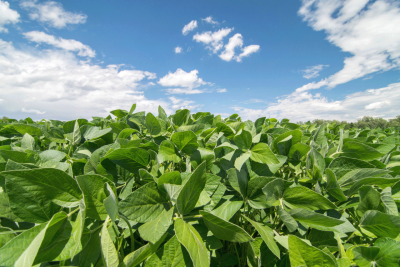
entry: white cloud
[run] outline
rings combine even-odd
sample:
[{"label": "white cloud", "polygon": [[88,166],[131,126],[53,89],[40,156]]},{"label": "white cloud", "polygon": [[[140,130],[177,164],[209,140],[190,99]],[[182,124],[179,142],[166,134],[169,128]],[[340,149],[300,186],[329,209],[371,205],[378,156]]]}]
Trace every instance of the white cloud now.
[{"label": "white cloud", "polygon": [[174,73],[170,72],[158,81],[159,84],[165,87],[182,87],[180,88],[172,88],[166,89],[167,93],[172,94],[196,94],[209,92],[205,90],[193,89],[199,87],[199,86],[208,84],[211,85],[211,83],[203,81],[202,79],[198,77],[198,70],[194,70],[187,72],[179,68]]},{"label": "white cloud", "polygon": [[332,88],[336,86],[378,71],[386,71],[391,69],[400,67],[400,26],[400,4],[398,1],[384,0],[379,0],[370,3],[370,0],[303,0],[302,5],[298,13],[307,21],[312,28],[317,31],[324,30],[327,34],[327,40],[333,44],[339,47],[345,52],[353,54],[353,56],[345,58],[343,69],[318,83],[310,86],[305,85],[297,90],[299,91],[319,88],[325,86]]},{"label": "white cloud", "polygon": [[225,88],[221,89],[217,89],[218,94],[219,93],[223,93],[227,92],[227,89]]},{"label": "white cloud", "polygon": [[196,20],[192,20],[191,22],[184,26],[183,30],[182,28],[182,33],[183,35],[187,35],[190,31],[194,30],[197,26],[197,22]]},{"label": "white cloud", "polygon": [[242,36],[239,32],[229,39],[228,45],[227,43],[225,46],[225,50],[218,56],[222,59],[229,62],[234,56],[236,47],[242,47],[243,45],[243,41]]},{"label": "white cloud", "polygon": [[[258,51],[260,47],[259,45],[252,45],[242,48],[243,44],[243,39],[242,34],[238,33],[236,34],[230,38],[228,44],[225,45],[225,50],[218,56],[222,59],[229,62],[233,59],[234,59],[238,62],[240,62],[241,61],[243,57],[249,56],[249,55]],[[243,52],[239,55],[235,57],[235,51],[236,47],[240,47]]]},{"label": "white cloud", "polygon": [[167,94],[198,94],[210,92],[206,90],[193,89],[183,88],[169,88],[171,89],[166,89]]},{"label": "white cloud", "polygon": [[243,51],[240,55],[236,57],[236,61],[239,62],[240,62],[243,57],[246,57],[253,53],[258,52],[260,48],[260,46],[258,45],[250,45],[248,46],[243,48],[242,51]]},{"label": "white cloud", "polygon": [[22,108],[22,110],[20,111],[27,113],[32,113],[37,114],[39,115],[47,113],[45,112],[34,109],[28,109]]},{"label": "white cloud", "polygon": [[235,111],[240,112],[241,116],[246,119],[255,119],[262,116],[273,117],[280,119],[284,118],[288,118],[292,121],[305,121],[317,119],[325,119],[330,120],[334,119],[341,120],[349,120],[353,121],[364,116],[370,116],[374,117],[379,116],[386,118],[393,118],[400,114],[398,107],[400,106],[400,83],[393,83],[384,88],[374,89],[370,89],[354,93],[347,95],[344,99],[335,101],[330,100],[318,93],[314,94],[305,91],[301,92],[295,92],[288,96],[278,99],[277,103],[272,103],[265,109],[249,109],[241,107],[232,107]]},{"label": "white cloud", "polygon": [[44,43],[69,51],[78,51],[78,55],[80,56],[84,56],[93,57],[96,55],[95,51],[90,48],[89,46],[85,45],[78,41],[70,39],[56,38],[55,36],[47,34],[43,32],[35,31],[30,31],[32,32],[27,32],[23,34],[28,40],[38,43]]},{"label": "white cloud", "polygon": [[[121,108],[128,110],[133,103],[137,103],[137,109],[149,111],[157,113],[158,104],[162,106],[170,114],[169,102],[162,100],[148,100],[142,92],[136,90],[143,80],[157,78],[154,73],[138,70],[122,70],[116,65],[109,65],[104,67],[79,60],[73,53],[63,50],[55,50],[49,49],[41,51],[31,48],[24,50],[17,49],[10,42],[6,42],[0,39],[0,99],[5,99],[0,104],[0,113],[10,118],[26,118],[25,112],[46,112],[46,117],[61,120],[68,120],[75,119],[80,116],[89,119],[93,116],[107,116],[110,110]],[[42,119],[43,115],[33,113],[33,118]]]},{"label": "white cloud", "polygon": [[86,22],[87,15],[83,14],[66,11],[63,7],[61,3],[56,2],[52,1],[48,1],[43,3],[38,3],[37,0],[27,0],[21,2],[21,6],[29,11],[29,15],[32,20],[37,20],[45,23],[53,27],[58,28],[63,28],[70,24],[81,24]]},{"label": "white cloud", "polygon": [[211,50],[215,53],[221,49],[222,47],[223,49],[223,44],[222,40],[234,29],[232,28],[224,28],[214,32],[208,31],[201,33],[202,34],[197,33],[193,36],[193,40],[197,42],[201,42],[207,45],[207,48]]},{"label": "white cloud", "polygon": [[8,30],[2,26],[12,23],[14,24],[20,21],[19,20],[20,15],[14,10],[10,9],[9,4],[7,1],[4,1],[4,2],[0,0],[0,32],[8,32]]},{"label": "white cloud", "polygon": [[304,73],[303,77],[307,79],[315,78],[319,76],[319,72],[325,67],[327,67],[330,65],[315,65],[317,66],[307,67],[307,69],[301,71]]},{"label": "white cloud", "polygon": [[219,24],[218,22],[214,20],[212,16],[210,16],[201,20],[204,21],[207,23],[217,25],[215,24]]},{"label": "white cloud", "polygon": [[171,108],[175,110],[180,109],[187,109],[192,110],[196,108],[203,106],[198,104],[196,105],[194,105],[195,101],[193,101],[181,99],[174,97],[169,97],[169,98],[172,103],[172,104]]},{"label": "white cloud", "polygon": [[177,54],[182,52],[182,48],[178,46],[176,47],[175,47],[174,51],[176,52],[174,53],[178,53]]}]

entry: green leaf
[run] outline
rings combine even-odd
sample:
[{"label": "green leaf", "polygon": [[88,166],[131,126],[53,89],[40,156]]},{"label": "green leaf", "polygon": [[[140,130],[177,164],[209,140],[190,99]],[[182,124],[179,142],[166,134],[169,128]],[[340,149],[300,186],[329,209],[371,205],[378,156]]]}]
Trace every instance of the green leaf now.
[{"label": "green leaf", "polygon": [[146,150],[138,148],[128,148],[124,149],[120,148],[122,149],[117,149],[106,155],[103,159],[108,159],[117,165],[118,165],[133,173],[137,173],[140,168],[146,168],[149,163],[150,159],[150,155]]},{"label": "green leaf", "polygon": [[152,182],[149,182],[135,191],[131,194],[124,200],[119,202],[118,207],[119,211],[123,214],[128,218],[133,221],[141,223],[145,223],[153,220],[157,218],[163,211],[165,209],[164,206],[168,204],[168,200],[164,194],[158,190],[156,183]]},{"label": "green leaf", "polygon": [[246,151],[251,148],[252,142],[252,136],[250,132],[242,129],[234,136],[234,141],[236,145],[240,149]]},{"label": "green leaf", "polygon": [[282,197],[284,189],[284,180],[279,178],[277,178],[270,182],[262,189],[264,194],[266,195],[266,200],[268,205],[271,206],[278,206],[280,205],[280,201]]},{"label": "green leaf", "polygon": [[254,178],[250,179],[247,185],[247,199],[250,206],[255,209],[264,209],[270,207],[270,205],[268,205],[267,201],[263,192],[263,189],[266,185],[267,184],[275,178],[261,177],[252,177]]},{"label": "green leaf", "polygon": [[27,133],[26,132],[21,140],[21,148],[25,149],[33,150],[31,151],[35,150],[35,140],[32,136]]},{"label": "green leaf", "polygon": [[132,105],[128,114],[130,115],[135,111],[136,107],[136,103],[132,104]]},{"label": "green leaf", "polygon": [[376,261],[376,259],[380,251],[380,248],[376,247],[367,247],[361,246],[353,249],[352,248],[352,252],[354,256],[354,262],[360,267],[374,266]]},{"label": "green leaf", "polygon": [[215,156],[213,150],[211,150],[203,148],[198,148],[195,152],[190,155],[191,164],[193,168],[195,168],[204,161],[206,161],[207,169],[208,170],[210,170],[213,166],[214,161],[215,163]]},{"label": "green leaf", "polygon": [[199,146],[197,142],[197,136],[191,131],[185,131],[183,132],[175,132],[171,137],[171,141],[176,145],[178,149],[184,153],[188,154],[192,154]]},{"label": "green leaf", "polygon": [[160,145],[159,149],[158,158],[160,162],[168,161],[172,161],[176,163],[180,162],[182,160],[181,159],[178,155],[176,149],[174,145],[171,141],[167,140],[164,140]]},{"label": "green leaf", "polygon": [[237,242],[241,243],[251,241],[253,240],[251,236],[243,229],[236,225],[218,217],[213,214],[204,211],[200,211],[201,216],[202,215],[204,222],[210,231],[219,239],[228,241],[233,242]]},{"label": "green leaf", "polygon": [[[127,111],[119,109],[114,110],[111,111],[109,112],[118,118],[121,118],[127,115],[128,113]],[[132,107],[133,107],[132,105],[131,109],[132,111]],[[137,107],[135,105],[135,108],[133,110]],[[130,112],[129,114],[131,114]]]},{"label": "green leaf", "polygon": [[228,221],[236,214],[243,205],[243,201],[233,200],[234,201],[228,200],[227,200],[224,202],[215,209],[211,211],[211,213],[218,217]]},{"label": "green leaf", "polygon": [[245,168],[242,168],[239,172],[236,168],[232,168],[227,171],[228,180],[231,187],[241,194],[244,199],[245,199],[247,195],[248,175],[248,174]]},{"label": "green leaf", "polygon": [[10,160],[11,160],[18,163],[33,163],[33,164],[37,163],[40,159],[38,155],[33,153],[26,153],[18,151],[4,150],[0,150],[0,158],[3,158],[5,161]]},{"label": "green leaf", "polygon": [[112,189],[108,183],[106,183],[106,188],[109,195],[108,197],[103,200],[103,203],[106,210],[113,223],[116,219],[118,214],[118,208],[117,199]]},{"label": "green leaf", "polygon": [[192,260],[194,267],[201,267],[210,266],[210,262],[207,250],[203,242],[201,237],[194,227],[184,221],[180,217],[175,221],[174,225],[176,236],[180,243],[185,247],[189,254]]},{"label": "green leaf", "polygon": [[169,211],[164,210],[159,217],[140,226],[138,230],[139,230],[140,235],[143,239],[148,241],[154,244],[163,236],[168,229],[169,227],[172,223],[172,218],[174,209],[171,208]]},{"label": "green leaf", "polygon": [[289,238],[289,251],[290,263],[292,267],[304,267],[302,266],[315,267],[321,266],[328,267],[335,267],[337,266],[334,260],[326,253],[321,250],[309,245],[296,236],[290,235]]},{"label": "green leaf", "polygon": [[350,141],[345,143],[344,143],[341,155],[342,156],[364,160],[368,161],[376,159],[381,157],[385,155],[381,153],[375,149],[367,145],[357,142]]},{"label": "green leaf", "polygon": [[360,221],[360,226],[363,228],[379,237],[387,237],[396,238],[400,233],[400,217],[379,212],[380,211],[369,210],[371,211],[366,211]]},{"label": "green leaf", "polygon": [[323,210],[334,209],[337,207],[326,198],[319,194],[305,187],[299,186],[295,186],[297,187],[292,187],[285,190],[283,196],[284,204],[293,209],[294,208],[301,208],[309,210]]},{"label": "green leaf", "polygon": [[62,224],[67,218],[67,214],[63,212],[59,212],[53,216],[49,222],[38,225],[30,229],[25,231],[10,241],[0,249],[0,266],[9,267],[17,266],[22,267],[32,266],[42,243],[46,239],[51,239],[52,237]]},{"label": "green leaf", "polygon": [[168,117],[164,109],[160,106],[158,108],[159,115],[158,117],[164,121],[168,121]]},{"label": "green leaf", "polygon": [[206,162],[202,162],[192,174],[188,181],[184,185],[177,198],[177,206],[179,213],[183,215],[188,213],[193,210],[200,196],[201,192],[205,187],[207,179],[206,172]]},{"label": "green leaf", "polygon": [[[108,226],[109,216],[107,216],[102,228],[101,235],[101,248],[102,254],[104,258],[104,262],[106,267],[118,267],[119,263],[118,253],[111,238],[108,230]],[[112,226],[112,221],[111,224]]]},{"label": "green leaf", "polygon": [[158,186],[159,189],[163,191],[164,190],[163,184],[170,184],[181,185],[182,183],[181,173],[177,171],[173,171],[173,172],[164,173],[164,174],[160,176],[157,182]]},{"label": "green leaf", "polygon": [[326,216],[315,212],[303,209],[297,208],[299,209],[294,209],[288,212],[295,220],[308,225],[309,227],[317,229],[323,231],[331,231],[340,232],[333,227],[346,223],[345,222],[345,221]]},{"label": "green leaf", "polygon": [[54,161],[59,162],[66,158],[66,154],[63,152],[55,150],[48,150],[41,152],[39,155],[41,164],[42,164],[49,161]]},{"label": "green leaf", "polygon": [[181,245],[176,236],[174,236],[166,243],[154,254],[146,261],[146,267],[184,267],[189,266],[187,267],[193,266],[192,262],[188,253],[185,248]]},{"label": "green leaf", "polygon": [[77,176],[76,179],[83,194],[83,197],[86,208],[86,216],[98,220],[105,220],[108,214],[104,205],[103,202],[107,197],[104,191],[104,184],[109,180],[104,177],[100,175],[87,174],[86,175]]},{"label": "green leaf", "polygon": [[147,113],[145,120],[145,125],[147,130],[150,135],[155,136],[159,135],[161,132],[161,126],[159,122],[156,117],[152,114],[151,113]]},{"label": "green leaf", "polygon": [[268,247],[274,254],[276,257],[280,258],[280,251],[274,239],[274,234],[272,229],[267,226],[260,223],[254,221],[243,215],[242,215],[246,220],[250,222],[260,235],[265,243]]},{"label": "green leaf", "polygon": [[388,187],[381,191],[381,199],[384,206],[385,212],[390,215],[394,215],[398,216],[399,215],[397,206],[395,202],[392,197],[392,188],[390,187]]},{"label": "green leaf", "polygon": [[327,182],[326,189],[328,192],[330,194],[338,200],[341,201],[346,201],[347,199],[339,185],[336,179],[336,177],[333,171],[329,169],[327,169],[325,170]]},{"label": "green leaf", "polygon": [[294,219],[285,209],[280,206],[278,208],[278,214],[280,217],[285,226],[288,228],[289,232],[293,232],[293,231],[297,230],[298,226],[297,222]]},{"label": "green leaf", "polygon": [[80,126],[79,125],[78,120],[76,120],[74,126],[72,138],[72,145],[76,145],[80,143],[82,138],[80,130]]},{"label": "green leaf", "polygon": [[359,190],[360,202],[356,210],[357,216],[362,217],[365,212],[369,210],[379,210],[380,204],[380,200],[381,196],[379,192],[375,190],[372,186],[362,186]]},{"label": "green leaf", "polygon": [[353,184],[346,194],[349,196],[351,196],[356,193],[361,186],[366,185],[376,185],[382,188],[387,188],[385,187],[391,186],[400,181],[400,177],[394,178],[393,179],[389,178],[376,178],[372,177],[374,178],[364,178],[359,180]]},{"label": "green leaf", "polygon": [[250,159],[254,161],[259,163],[270,164],[279,164],[280,162],[278,159],[267,144],[263,143],[257,143],[251,150],[251,154]]},{"label": "green leaf", "polygon": [[388,238],[380,238],[374,243],[374,247],[380,248],[380,252],[376,258],[376,262],[379,267],[396,267],[399,265],[400,253],[400,242],[396,240]]},{"label": "green leaf", "polygon": [[61,170],[53,169],[44,169],[19,170],[17,171],[2,172],[2,176],[6,178],[6,188],[10,203],[10,207],[14,214],[26,221],[35,222],[44,222],[51,218],[55,210],[54,203],[63,207],[73,207],[78,205],[82,195],[77,183],[73,178]]}]

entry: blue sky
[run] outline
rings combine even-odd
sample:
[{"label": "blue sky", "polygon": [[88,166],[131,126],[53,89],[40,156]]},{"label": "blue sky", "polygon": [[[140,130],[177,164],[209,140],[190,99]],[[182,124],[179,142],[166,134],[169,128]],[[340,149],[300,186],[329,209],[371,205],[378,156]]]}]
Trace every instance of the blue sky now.
[{"label": "blue sky", "polygon": [[363,116],[392,118],[400,114],[400,27],[400,5],[398,1],[386,0],[371,1],[363,0],[207,1],[102,1],[72,0],[66,1],[0,0],[0,101],[0,114],[17,119],[26,117],[68,120],[79,117],[106,116],[110,110],[120,108],[129,110],[132,103],[137,103],[137,109],[156,113],[159,104],[171,114],[178,108],[189,108],[192,112],[207,111],[225,116],[238,112],[244,119],[255,119],[262,116],[304,121],[320,118],[354,121]]}]

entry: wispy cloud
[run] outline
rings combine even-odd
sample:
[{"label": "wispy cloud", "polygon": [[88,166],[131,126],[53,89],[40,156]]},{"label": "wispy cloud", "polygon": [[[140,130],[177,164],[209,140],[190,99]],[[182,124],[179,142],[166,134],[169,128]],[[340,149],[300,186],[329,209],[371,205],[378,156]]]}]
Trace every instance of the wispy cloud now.
[{"label": "wispy cloud", "polygon": [[[229,62],[233,59],[234,59],[238,62],[240,62],[241,61],[243,57],[249,56],[249,55],[258,51],[260,47],[259,45],[252,45],[242,48],[243,44],[243,39],[242,34],[238,33],[229,39],[229,43],[225,45],[225,50],[218,56],[222,59]],[[240,55],[236,56],[235,55],[235,51],[236,47],[241,48],[242,52],[243,51]]]},{"label": "wispy cloud", "polygon": [[218,94],[219,93],[223,93],[227,92],[227,89],[225,88],[221,89],[217,89]]},{"label": "wispy cloud", "polygon": [[172,103],[172,104],[171,108],[175,110],[180,109],[187,109],[192,110],[199,107],[204,106],[199,104],[195,105],[195,101],[186,100],[178,98],[171,96],[173,97],[169,97],[169,99]]},{"label": "wispy cloud", "polygon": [[182,32],[183,35],[187,35],[190,31],[194,30],[197,26],[197,22],[196,20],[192,20],[192,21],[183,27]]},{"label": "wispy cloud", "polygon": [[174,51],[176,52],[174,53],[180,54],[178,53],[182,53],[182,47],[177,46],[178,47],[175,47]]},{"label": "wispy cloud", "polygon": [[35,31],[30,31],[32,32],[27,32],[23,34],[27,39],[33,42],[40,43],[45,43],[53,46],[59,48],[69,51],[78,51],[78,55],[81,56],[93,57],[96,55],[95,51],[90,48],[89,46],[85,45],[78,41],[70,39],[56,38],[55,36],[47,34],[43,32]]},{"label": "wispy cloud", "polygon": [[201,33],[202,34],[197,33],[193,36],[193,40],[197,41],[195,42],[200,42],[207,45],[206,47],[216,53],[222,48],[223,48],[223,42],[222,40],[234,29],[232,28],[225,28],[213,32],[209,31],[208,31]]},{"label": "wispy cloud", "polygon": [[217,25],[219,24],[218,22],[214,20],[212,16],[208,16],[210,17],[207,17],[201,20],[209,24]]},{"label": "wispy cloud", "polygon": [[25,113],[32,113],[37,114],[39,115],[47,113],[44,111],[42,111],[34,109],[28,109],[22,108],[22,109],[21,111]]},{"label": "wispy cloud", "polygon": [[66,11],[63,7],[61,3],[50,1],[39,3],[35,0],[26,0],[21,2],[21,6],[29,11],[29,15],[32,20],[37,20],[55,28],[63,28],[70,24],[81,24],[86,22],[87,15],[79,13],[72,12]]},{"label": "wispy cloud", "polygon": [[304,73],[303,77],[307,79],[315,78],[319,76],[319,72],[325,67],[329,67],[329,65],[315,65],[317,66],[308,67],[304,70],[300,71]]},{"label": "wispy cloud", "polygon": [[0,0],[0,32],[8,32],[8,31],[5,27],[4,29],[4,25],[10,24],[14,24],[18,22],[19,22],[19,20],[20,16],[18,12],[10,8],[9,2]]}]

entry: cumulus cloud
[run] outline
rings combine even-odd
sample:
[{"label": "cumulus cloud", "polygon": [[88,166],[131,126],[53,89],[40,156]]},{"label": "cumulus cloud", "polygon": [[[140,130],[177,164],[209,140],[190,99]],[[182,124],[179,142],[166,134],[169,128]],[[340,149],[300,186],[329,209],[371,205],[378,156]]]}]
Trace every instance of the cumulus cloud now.
[{"label": "cumulus cloud", "polygon": [[165,90],[170,94],[196,94],[208,92],[204,90],[195,89],[202,85],[211,84],[211,83],[203,81],[202,79],[198,77],[198,70],[194,70],[187,72],[179,68],[174,73],[170,72],[159,80],[157,83],[165,87],[181,87],[179,88],[170,88]]},{"label": "cumulus cloud", "polygon": [[208,16],[210,17],[207,17],[201,20],[207,23],[215,25],[219,24],[218,22],[214,20],[212,16]]},{"label": "cumulus cloud", "polygon": [[115,65],[101,66],[82,61],[69,51],[49,49],[41,51],[31,48],[24,50],[15,48],[12,43],[0,40],[0,99],[5,100],[0,103],[0,113],[10,118],[25,118],[27,112],[33,114],[32,118],[42,119],[45,111],[46,118],[53,119],[68,120],[75,119],[81,116],[89,119],[93,116],[107,116],[110,110],[121,108],[128,110],[133,103],[137,103],[137,109],[149,111],[157,113],[158,104],[162,106],[170,113],[169,102],[162,100],[151,100],[146,98],[143,93],[136,90],[143,80],[156,78],[155,73],[139,70],[121,70],[121,66]]},{"label": "cumulus cloud", "polygon": [[217,89],[218,94],[219,93],[223,93],[227,92],[227,89],[225,88],[221,89]]},{"label": "cumulus cloud", "polygon": [[55,47],[63,49],[69,51],[77,51],[79,56],[84,56],[93,57],[96,55],[95,51],[90,48],[89,46],[85,45],[78,41],[70,39],[56,38],[55,36],[47,34],[43,32],[35,31],[30,31],[32,32],[27,32],[23,34],[27,39],[33,42],[39,43],[43,43],[51,45]]},{"label": "cumulus cloud", "polygon": [[4,25],[12,23],[13,24],[19,22],[19,17],[20,17],[19,13],[14,10],[10,9],[9,4],[7,1],[2,1],[0,0],[0,32],[8,32],[8,31],[5,27],[4,29]]},{"label": "cumulus cloud", "polygon": [[304,73],[303,77],[307,79],[315,78],[319,76],[319,72],[325,67],[327,67],[330,65],[315,65],[317,66],[308,67],[304,70],[301,71]]},{"label": "cumulus cloud", "polygon": [[300,92],[296,92],[288,96],[281,98],[275,103],[270,104],[266,109],[251,109],[240,107],[232,107],[235,111],[240,112],[241,116],[246,119],[255,119],[262,116],[273,117],[280,119],[284,118],[288,118],[294,121],[303,121],[312,120],[320,118],[331,120],[335,119],[340,120],[349,120],[354,121],[364,116],[380,117],[389,118],[393,118],[399,114],[400,98],[400,83],[393,83],[384,88],[372,89],[361,91],[347,95],[344,99],[333,101],[323,96],[319,93],[315,94],[306,91]]},{"label": "cumulus cloud", "polygon": [[202,34],[197,33],[192,37],[194,41],[203,43],[207,45],[206,47],[216,53],[222,48],[223,48],[223,44],[222,40],[234,29],[232,28],[225,28],[214,32],[208,31],[201,33]]},{"label": "cumulus cloud", "polygon": [[190,31],[194,30],[197,26],[197,22],[196,20],[192,20],[191,22],[184,26],[183,30],[182,28],[182,33],[183,35],[187,35]]},{"label": "cumulus cloud", "polygon": [[378,0],[374,2],[367,0],[303,0],[302,5],[298,13],[316,31],[325,31],[327,35],[327,40],[340,48],[345,52],[351,53],[354,56],[345,58],[343,69],[318,83],[314,83],[309,86],[307,85],[297,89],[300,91],[319,88],[325,86],[332,88],[336,86],[378,71],[386,71],[391,69],[400,67],[400,26],[400,4],[398,1],[384,0]]},{"label": "cumulus cloud", "polygon": [[175,54],[176,52],[177,54],[182,52],[182,47],[177,46],[176,48],[175,46],[174,52],[175,50]]},{"label": "cumulus cloud", "polygon": [[169,99],[172,103],[171,109],[172,108],[173,110],[182,109],[187,109],[192,110],[196,108],[203,106],[199,104],[195,105],[195,101],[186,100],[174,97],[169,97]]},{"label": "cumulus cloud", "polygon": [[[234,58],[237,62],[241,61],[243,57],[249,56],[249,55],[258,51],[260,47],[259,45],[251,45],[243,48],[242,49],[243,43],[243,39],[242,34],[238,33],[229,39],[229,43],[225,45],[225,50],[218,56],[222,59],[229,62],[230,61]],[[243,51],[240,55],[236,56],[235,55],[235,51],[236,47],[242,48],[241,50]]]},{"label": "cumulus cloud", "polygon": [[46,24],[52,27],[59,28],[63,28],[70,24],[81,24],[86,22],[87,15],[79,13],[71,12],[64,10],[62,4],[53,1],[49,1],[41,3],[38,3],[37,0],[25,0],[27,1],[22,1],[20,5],[24,8],[29,11],[29,15],[32,20],[37,20]]}]

